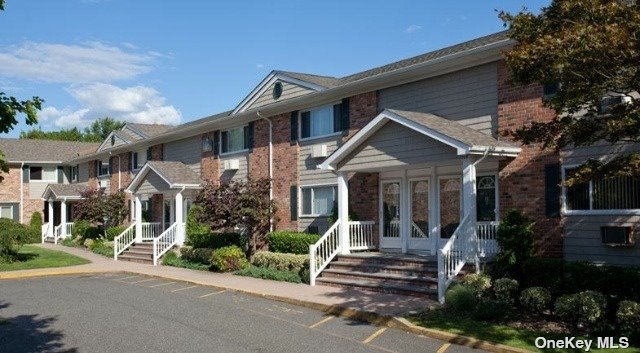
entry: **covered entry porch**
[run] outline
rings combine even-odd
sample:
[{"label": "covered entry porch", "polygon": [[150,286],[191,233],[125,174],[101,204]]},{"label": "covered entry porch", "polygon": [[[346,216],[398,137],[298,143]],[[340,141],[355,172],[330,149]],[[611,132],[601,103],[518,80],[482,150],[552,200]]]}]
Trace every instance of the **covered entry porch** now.
[{"label": "covered entry porch", "polygon": [[[378,173],[377,200],[378,220],[372,220],[375,226],[369,237],[377,249],[384,252],[427,255],[438,259],[439,275],[443,290],[466,263],[478,264],[481,257],[491,256],[498,251],[495,241],[496,228],[499,215],[498,190],[498,161],[502,158],[515,157],[520,149],[459,123],[430,114],[392,110],[386,110],[381,113],[322,163],[321,168],[333,170],[337,173],[337,193],[338,221],[311,249],[312,277],[318,276],[334,255],[347,254],[358,248],[353,246],[354,232],[353,222],[348,222],[349,206],[349,193],[348,178],[355,173]],[[331,246],[333,238],[337,245]]]},{"label": "covered entry porch", "polygon": [[44,220],[41,231],[41,239],[43,243],[46,241],[52,241],[56,244],[60,240],[72,235],[74,223],[73,207],[76,201],[83,199],[81,193],[88,188],[86,183],[77,183],[75,184],[49,184],[45,189],[42,196],[44,203]]}]

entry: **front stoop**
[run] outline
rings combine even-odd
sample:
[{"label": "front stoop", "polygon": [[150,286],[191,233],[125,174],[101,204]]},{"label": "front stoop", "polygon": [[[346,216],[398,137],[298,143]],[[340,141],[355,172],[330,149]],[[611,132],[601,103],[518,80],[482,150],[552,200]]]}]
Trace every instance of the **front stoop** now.
[{"label": "front stoop", "polygon": [[153,264],[153,243],[149,242],[147,243],[135,243],[133,244],[118,256],[118,260],[140,263],[149,264]]}]

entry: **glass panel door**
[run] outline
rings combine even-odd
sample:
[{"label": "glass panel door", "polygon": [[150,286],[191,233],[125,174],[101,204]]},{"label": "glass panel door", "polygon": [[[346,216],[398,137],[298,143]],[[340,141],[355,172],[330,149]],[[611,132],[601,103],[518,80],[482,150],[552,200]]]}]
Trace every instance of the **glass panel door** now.
[{"label": "glass panel door", "polygon": [[382,212],[382,227],[381,248],[401,248],[400,225],[401,185],[399,181],[395,181],[391,182],[382,182],[381,186]]},{"label": "glass panel door", "polygon": [[461,182],[459,177],[444,177],[439,180],[439,192],[440,222],[440,233],[441,237],[446,239],[451,237],[457,228],[460,222],[461,204]]},{"label": "glass panel door", "polygon": [[410,228],[409,250],[426,250],[430,249],[429,242],[429,196],[429,180],[425,178],[421,179],[411,180],[409,184],[410,206],[411,221]]}]

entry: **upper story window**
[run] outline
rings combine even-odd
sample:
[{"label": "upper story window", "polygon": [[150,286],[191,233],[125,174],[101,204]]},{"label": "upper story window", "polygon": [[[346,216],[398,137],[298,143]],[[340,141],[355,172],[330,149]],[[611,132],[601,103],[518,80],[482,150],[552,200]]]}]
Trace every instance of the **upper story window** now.
[{"label": "upper story window", "polygon": [[[616,177],[607,179],[601,178],[591,180],[587,182],[565,187],[565,210],[570,211],[588,211],[596,213],[600,211],[629,210],[640,211],[640,178],[636,177]],[[564,173],[565,177],[570,175],[574,169],[567,168]]]},{"label": "upper story window", "polygon": [[132,152],[131,155],[131,170],[138,170],[139,168],[139,153],[137,152]]},{"label": "upper story window", "polygon": [[208,136],[204,136],[202,140],[202,151],[205,152],[211,152],[213,149],[213,143],[212,139]]},{"label": "upper story window", "polygon": [[328,105],[306,111],[302,111],[300,114],[301,139],[318,137],[330,135],[335,132],[334,117],[334,105]]},{"label": "upper story window", "polygon": [[56,174],[56,167],[29,166],[29,179],[32,181],[53,181],[53,182],[57,181]]},{"label": "upper story window", "polygon": [[109,175],[110,171],[109,164],[108,160],[107,162],[102,161],[98,161],[98,176],[104,176]]},{"label": "upper story window", "polygon": [[243,126],[231,129],[221,132],[221,137],[220,141],[221,149],[221,153],[230,153],[240,151],[247,149],[246,143],[246,139],[248,132],[248,126]]},{"label": "upper story window", "polygon": [[79,165],[76,165],[71,167],[71,178],[72,182],[77,182],[79,178]]}]

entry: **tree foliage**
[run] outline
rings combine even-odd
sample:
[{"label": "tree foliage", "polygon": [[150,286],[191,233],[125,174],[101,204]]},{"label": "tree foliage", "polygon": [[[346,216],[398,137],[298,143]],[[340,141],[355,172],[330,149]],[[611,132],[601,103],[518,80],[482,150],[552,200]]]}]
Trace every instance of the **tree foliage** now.
[{"label": "tree foliage", "polygon": [[[537,15],[524,10],[516,14],[501,12],[499,16],[509,29],[509,36],[518,42],[506,55],[506,61],[514,81],[521,84],[542,83],[547,84],[560,83],[560,90],[544,102],[546,106],[556,111],[556,117],[548,122],[536,122],[509,133],[516,139],[526,144],[540,143],[542,147],[559,150],[568,146],[588,146],[600,141],[612,143],[625,142],[640,143],[640,102],[637,93],[640,89],[640,7],[632,1],[610,0],[555,0]],[[568,182],[572,183],[586,180],[595,177],[640,176],[640,153],[626,153],[606,162],[590,160],[581,167]],[[629,96],[630,103],[617,104],[605,113],[597,109],[603,97],[616,96]]]},{"label": "tree foliage", "polygon": [[91,126],[86,128],[82,131],[75,127],[68,129],[64,129],[56,131],[44,131],[39,127],[26,131],[22,131],[20,134],[20,138],[27,139],[40,139],[89,142],[101,142],[113,131],[121,129],[125,124],[125,122],[118,121],[108,117],[105,117],[94,121]]},{"label": "tree foliage", "polygon": [[275,218],[276,208],[275,201],[269,199],[269,193],[270,179],[257,179],[254,180],[224,183],[220,186],[210,182],[205,185],[196,198],[196,203],[203,207],[203,212],[198,213],[199,221],[208,224],[213,231],[228,231],[238,227],[244,227],[249,235],[249,254],[251,255],[266,244],[266,235],[270,229],[270,219]]},{"label": "tree foliage", "polygon": [[120,191],[114,194],[105,195],[102,191],[87,189],[81,193],[82,199],[74,205],[74,214],[77,219],[87,221],[94,224],[100,224],[106,229],[111,227],[120,225],[123,223],[129,212],[125,198],[124,192]]}]

